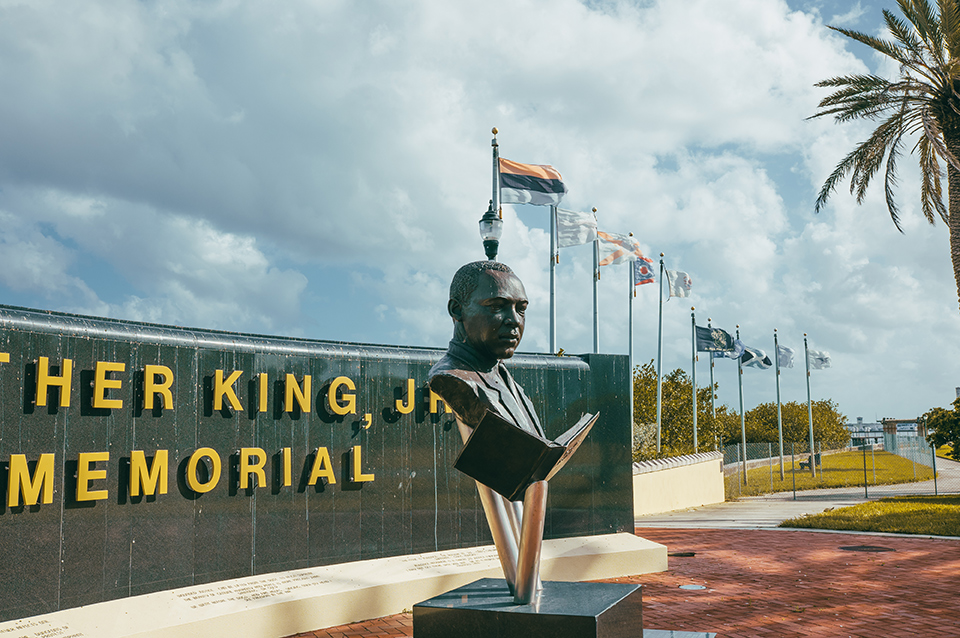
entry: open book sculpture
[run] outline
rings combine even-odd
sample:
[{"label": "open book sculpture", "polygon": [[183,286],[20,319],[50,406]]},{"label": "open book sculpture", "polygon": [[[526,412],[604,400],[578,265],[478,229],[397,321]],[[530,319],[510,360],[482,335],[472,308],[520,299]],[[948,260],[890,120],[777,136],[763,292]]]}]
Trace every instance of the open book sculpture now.
[{"label": "open book sculpture", "polygon": [[496,492],[510,501],[521,501],[528,486],[538,481],[548,481],[562,468],[586,437],[599,415],[586,414],[571,428],[554,441],[529,433],[489,410],[467,440],[455,463],[455,468]]}]

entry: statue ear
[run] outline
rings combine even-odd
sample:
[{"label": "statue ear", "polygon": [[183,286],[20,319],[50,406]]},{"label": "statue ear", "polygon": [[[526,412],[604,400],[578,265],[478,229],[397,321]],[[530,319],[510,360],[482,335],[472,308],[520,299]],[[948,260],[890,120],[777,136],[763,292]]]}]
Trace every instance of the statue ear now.
[{"label": "statue ear", "polygon": [[448,312],[455,322],[459,322],[462,321],[462,304],[458,301],[454,299],[450,299],[447,306]]}]

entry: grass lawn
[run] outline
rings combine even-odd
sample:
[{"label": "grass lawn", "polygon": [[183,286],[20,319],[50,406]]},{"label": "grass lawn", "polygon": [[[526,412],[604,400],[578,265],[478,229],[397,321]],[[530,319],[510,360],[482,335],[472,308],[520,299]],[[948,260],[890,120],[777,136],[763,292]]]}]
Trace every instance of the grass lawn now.
[{"label": "grass lawn", "polygon": [[[725,476],[726,499],[739,497],[794,490],[794,481],[798,490],[824,488],[864,486],[864,454],[860,450],[822,455],[822,464],[815,479],[809,469],[800,470],[799,463],[807,459],[797,456],[792,463],[789,457],[785,457],[785,478],[780,480],[779,459],[775,460],[773,468],[766,466],[748,469],[746,485],[738,484],[740,477],[736,473]],[[888,452],[878,450],[866,453],[866,476],[868,485],[885,485],[929,480],[933,478],[933,469]]]},{"label": "grass lawn", "polygon": [[952,451],[952,446],[948,444],[939,447],[936,449],[936,453],[937,457],[952,460],[954,460],[951,455]]},{"label": "grass lawn", "polygon": [[960,536],[960,495],[942,496],[915,496],[893,497],[849,507],[841,508],[815,515],[808,515],[785,521],[779,527],[903,533],[950,536]]}]

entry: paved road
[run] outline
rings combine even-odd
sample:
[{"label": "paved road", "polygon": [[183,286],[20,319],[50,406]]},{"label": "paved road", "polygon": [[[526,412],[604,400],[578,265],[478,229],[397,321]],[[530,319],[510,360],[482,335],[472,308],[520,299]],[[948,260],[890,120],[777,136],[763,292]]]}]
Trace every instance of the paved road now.
[{"label": "paved road", "polygon": [[[828,509],[855,505],[867,501],[861,488],[814,489],[797,493],[797,500],[793,500],[793,492],[788,492],[752,497],[743,497],[739,500],[636,518],[636,527],[663,528],[683,528],[752,529],[775,528],[785,520],[806,514],[820,513]],[[911,493],[934,494],[933,480],[923,482],[885,486],[872,486],[868,488],[869,501],[888,496],[900,496]],[[943,459],[937,459],[939,493],[951,493],[960,492],[960,463]]]}]

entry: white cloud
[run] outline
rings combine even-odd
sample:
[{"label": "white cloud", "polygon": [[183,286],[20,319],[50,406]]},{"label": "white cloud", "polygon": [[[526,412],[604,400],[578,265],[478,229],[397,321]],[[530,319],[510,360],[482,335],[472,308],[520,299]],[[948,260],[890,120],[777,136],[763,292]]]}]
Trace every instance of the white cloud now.
[{"label": "white cloud", "polygon": [[[857,380],[822,388],[858,411],[883,404],[892,412],[922,411],[939,400],[944,388],[905,376],[907,370],[929,370],[944,382],[960,374],[951,349],[939,347],[939,334],[955,332],[958,315],[942,228],[927,229],[912,210],[916,180],[905,172],[901,193],[907,237],[894,232],[876,192],[859,208],[841,191],[817,218],[811,206],[821,180],[867,128],[806,120],[824,93],[812,85],[822,78],[868,68],[818,17],[865,22],[875,9],[799,11],[780,0],[652,2],[501,1],[474,6],[424,0],[408,3],[97,3],[38,2],[0,5],[0,119],[0,210],[4,216],[2,286],[46,307],[216,328],[303,334],[311,337],[443,346],[451,333],[445,305],[448,280],[463,261],[482,257],[476,224],[490,197],[490,126],[500,127],[501,153],[514,160],[555,164],[570,186],[567,207],[599,210],[601,228],[635,233],[652,256],[665,251],[668,267],[686,269],[695,278],[694,298],[665,306],[665,367],[689,366],[689,307],[764,347],[776,325],[795,348],[804,330],[835,355],[836,377]],[[521,275],[532,301],[524,348],[546,350],[548,339],[547,209],[506,207],[501,257]],[[558,269],[559,345],[570,352],[592,349],[591,258],[589,248],[564,249]],[[601,278],[601,344],[608,351],[626,351],[626,272],[613,266]],[[656,290],[646,285],[635,298],[638,362],[655,354]],[[770,400],[762,372],[748,381],[753,401]],[[884,374],[893,361],[908,392],[894,392]]]}]

